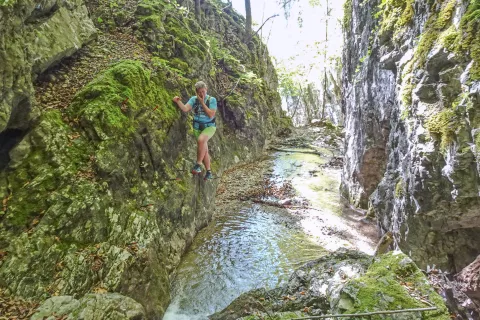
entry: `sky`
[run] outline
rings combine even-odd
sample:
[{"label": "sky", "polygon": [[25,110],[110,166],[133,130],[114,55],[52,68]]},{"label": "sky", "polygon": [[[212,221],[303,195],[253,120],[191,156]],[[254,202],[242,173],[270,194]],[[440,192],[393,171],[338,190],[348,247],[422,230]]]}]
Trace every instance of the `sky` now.
[{"label": "sky", "polygon": [[[323,70],[323,58],[315,58],[315,50],[308,49],[317,41],[323,42],[325,38],[325,22],[324,18],[326,9],[325,0],[320,0],[320,6],[311,7],[308,0],[299,0],[290,10],[291,14],[288,20],[285,19],[283,9],[278,5],[277,0],[251,0],[253,22],[258,24],[252,28],[255,32],[265,19],[275,14],[279,14],[279,16],[268,21],[262,29],[262,34],[264,41],[268,46],[270,54],[280,60],[287,61],[290,57],[297,56],[295,60],[288,61],[287,65],[294,68],[300,65],[308,65],[315,62],[315,67],[310,72],[308,81],[315,82],[319,80],[321,70]],[[337,55],[341,55],[342,37],[340,22],[343,14],[343,1],[329,0],[329,5],[332,10],[329,20],[328,45],[327,51],[329,56]],[[245,5],[244,0],[232,0],[233,7],[238,12],[245,16]],[[298,22],[299,12],[303,21],[302,27],[299,26]]]}]

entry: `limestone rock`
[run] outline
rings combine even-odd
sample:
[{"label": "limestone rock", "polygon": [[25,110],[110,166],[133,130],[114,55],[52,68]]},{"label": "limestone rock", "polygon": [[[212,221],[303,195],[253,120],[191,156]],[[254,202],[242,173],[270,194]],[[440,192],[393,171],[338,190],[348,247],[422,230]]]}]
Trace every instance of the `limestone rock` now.
[{"label": "limestone rock", "polygon": [[[430,7],[426,2],[388,1],[379,9],[375,3],[366,4],[359,0],[349,0],[348,5],[353,9],[346,12],[345,48],[343,58],[343,85],[346,138],[346,145],[341,188],[343,194],[352,204],[365,209],[376,216],[382,233],[392,231],[396,238],[395,243],[422,267],[433,263],[444,270],[457,272],[470,263],[480,252],[480,164],[478,155],[480,119],[480,102],[477,89],[480,76],[480,63],[476,54],[480,40],[480,22],[475,13],[479,5],[473,2],[446,1]],[[371,52],[368,65],[358,63],[367,52]]]},{"label": "limestone rock", "polygon": [[471,264],[466,267],[456,276],[457,280],[461,283],[463,287],[463,291],[472,299],[476,300],[477,303],[480,303],[480,255]]},{"label": "limestone rock", "polygon": [[257,313],[277,314],[283,312],[293,312],[303,310],[307,308],[316,313],[326,313],[339,298],[339,294],[346,281],[360,276],[366,271],[371,260],[369,256],[352,251],[340,251],[307,263],[292,274],[287,284],[281,287],[270,290],[259,289],[243,294],[222,311],[211,316],[211,320],[231,320],[236,319]]},{"label": "limestone rock", "polygon": [[[355,252],[342,250],[316,260],[307,263],[292,274],[287,284],[271,290],[259,289],[245,293],[235,300],[227,308],[209,317],[213,320],[258,319],[264,316],[273,318],[288,319],[301,317],[331,314],[356,313],[372,311],[397,310],[415,308],[425,308],[431,305],[436,306],[437,310],[421,313],[409,313],[393,315],[387,315],[389,319],[414,319],[448,320],[449,316],[447,309],[442,299],[429,284],[424,274],[409,257],[399,251],[391,252],[374,258]],[[423,297],[423,301],[416,297]]]},{"label": "limestone rock", "polygon": [[53,297],[47,300],[39,307],[37,312],[31,318],[31,320],[55,319],[59,316],[63,316],[67,319],[72,320],[107,320],[111,319],[126,320],[138,320],[147,319],[144,308],[137,302],[131,298],[114,293],[106,293],[104,294],[89,294],[78,300],[70,296],[63,296]]},{"label": "limestone rock", "polygon": [[396,251],[377,257],[362,276],[352,279],[342,288],[339,299],[333,304],[332,313],[356,313],[387,310],[396,310],[420,308],[435,306],[437,310],[420,313],[411,313],[391,314],[386,317],[390,319],[414,320],[419,319],[446,320],[450,318],[448,311],[442,299],[429,284],[425,276],[410,258],[400,252]]},{"label": "limestone rock", "polygon": [[95,36],[96,30],[92,22],[89,18],[87,10],[82,0],[54,1],[44,1],[40,3],[32,0],[21,0],[0,6],[0,12],[6,19],[0,19],[0,56],[2,63],[0,67],[0,76],[3,80],[0,84],[0,133],[8,128],[25,130],[29,125],[30,121],[38,116],[38,111],[32,105],[34,104],[32,78],[58,62],[63,58],[71,55]]}]

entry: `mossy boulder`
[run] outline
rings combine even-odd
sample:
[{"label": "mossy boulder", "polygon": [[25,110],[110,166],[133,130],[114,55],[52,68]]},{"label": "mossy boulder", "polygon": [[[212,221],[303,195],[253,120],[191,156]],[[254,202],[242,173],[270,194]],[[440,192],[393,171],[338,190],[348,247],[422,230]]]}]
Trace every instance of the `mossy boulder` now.
[{"label": "mossy boulder", "polygon": [[286,285],[272,290],[258,289],[243,294],[222,311],[211,316],[211,320],[260,319],[267,317],[274,319],[287,319],[294,317],[305,317],[318,315],[352,313],[419,308],[435,306],[437,310],[420,313],[412,313],[392,314],[384,316],[372,316],[373,319],[450,319],[447,309],[442,299],[434,290],[423,273],[409,257],[399,251],[391,252],[375,258],[351,251],[339,251],[306,264],[294,272]]},{"label": "mossy boulder", "polygon": [[[376,258],[365,273],[360,277],[351,280],[341,289],[340,298],[333,308],[333,313],[357,313],[378,311],[423,308],[434,306],[439,309],[432,311],[396,314],[386,316],[390,319],[449,319],[449,313],[441,297],[428,282],[427,278],[409,257],[399,251],[393,251]],[[383,319],[384,315],[372,316],[373,319]]]}]

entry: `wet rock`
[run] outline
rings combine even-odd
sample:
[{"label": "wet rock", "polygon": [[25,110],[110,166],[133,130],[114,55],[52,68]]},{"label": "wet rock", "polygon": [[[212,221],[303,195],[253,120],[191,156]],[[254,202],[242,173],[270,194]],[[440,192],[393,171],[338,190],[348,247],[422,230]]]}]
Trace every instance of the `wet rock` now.
[{"label": "wet rock", "polygon": [[313,311],[328,312],[331,302],[338,300],[341,289],[347,280],[361,275],[367,268],[371,260],[370,256],[352,251],[341,251],[310,262],[294,272],[286,285],[272,290],[259,289],[243,294],[222,311],[211,316],[211,320],[231,320],[257,313],[270,313],[299,311],[308,308]]},{"label": "wet rock", "polygon": [[[422,319],[449,320],[448,312],[441,298],[428,283],[425,277],[412,260],[400,252],[393,252],[374,258],[356,252],[341,250],[306,264],[294,272],[286,285],[268,291],[264,289],[254,290],[243,294],[222,311],[211,316],[211,320],[232,320],[250,316],[254,319],[264,316],[277,317],[283,316],[288,312],[291,317],[304,317],[310,315],[316,315],[354,313],[383,310],[393,310],[428,307],[425,303],[413,297],[421,297],[433,305],[437,306],[438,310],[424,313]],[[419,319],[419,313],[388,315],[394,319]]]}]

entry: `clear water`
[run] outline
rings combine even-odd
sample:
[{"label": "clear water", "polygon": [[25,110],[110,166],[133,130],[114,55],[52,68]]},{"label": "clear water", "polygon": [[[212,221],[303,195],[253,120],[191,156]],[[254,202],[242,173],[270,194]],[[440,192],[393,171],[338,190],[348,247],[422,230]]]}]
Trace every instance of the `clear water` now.
[{"label": "clear water", "polygon": [[172,301],[164,318],[168,320],[197,319],[207,319],[207,316],[221,310],[242,293],[258,287],[274,288],[287,280],[292,271],[308,261],[325,254],[324,250],[313,242],[300,229],[293,226],[290,215],[277,212],[269,212],[264,207],[253,205],[227,216],[221,217],[199,233],[189,251],[183,259],[179,267],[173,284]]},{"label": "clear water", "polygon": [[229,214],[218,218],[199,233],[178,268],[173,282],[172,302],[163,318],[167,320],[204,320],[209,315],[222,310],[241,294],[256,288],[273,288],[286,282],[293,271],[306,262],[342,247],[360,250],[369,253],[373,252],[372,241],[363,235],[353,216],[345,216],[340,201],[339,190],[340,170],[319,168],[327,160],[316,155],[276,153],[272,168],[272,179],[281,185],[284,180],[289,180],[299,196],[307,198],[314,210],[302,210],[302,213],[291,213],[272,207],[245,204],[243,208],[233,208]]}]

